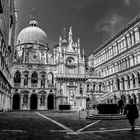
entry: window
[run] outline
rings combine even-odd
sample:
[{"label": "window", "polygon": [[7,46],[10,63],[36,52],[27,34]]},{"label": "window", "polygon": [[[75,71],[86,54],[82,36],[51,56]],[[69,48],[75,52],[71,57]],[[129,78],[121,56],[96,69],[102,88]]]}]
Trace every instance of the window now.
[{"label": "window", "polygon": [[38,76],[36,72],[34,72],[31,77],[31,83],[36,84],[38,83]]},{"label": "window", "polygon": [[21,81],[21,74],[18,70],[14,75],[14,83],[20,83]]}]

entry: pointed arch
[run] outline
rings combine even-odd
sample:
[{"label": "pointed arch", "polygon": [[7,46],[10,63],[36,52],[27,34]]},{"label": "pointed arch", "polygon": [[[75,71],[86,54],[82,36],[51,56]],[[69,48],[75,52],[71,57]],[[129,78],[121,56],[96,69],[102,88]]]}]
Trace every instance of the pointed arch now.
[{"label": "pointed arch", "polygon": [[122,90],[125,90],[125,81],[124,77],[121,77],[122,85]]},{"label": "pointed arch", "polygon": [[125,76],[127,77],[128,88],[130,89],[130,76],[129,75]]},{"label": "pointed arch", "polygon": [[116,79],[117,89],[120,90],[120,79],[118,78]]},{"label": "pointed arch", "polygon": [[136,85],[135,80],[135,76],[132,72],[132,77],[133,85],[134,89]]}]

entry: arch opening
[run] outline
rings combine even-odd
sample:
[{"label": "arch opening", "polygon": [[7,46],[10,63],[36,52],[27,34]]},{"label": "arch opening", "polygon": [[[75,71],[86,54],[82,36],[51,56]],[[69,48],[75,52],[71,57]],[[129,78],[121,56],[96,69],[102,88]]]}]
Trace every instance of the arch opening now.
[{"label": "arch opening", "polygon": [[36,94],[32,94],[30,98],[30,109],[32,110],[36,110],[37,108],[37,95]]},{"label": "arch opening", "polygon": [[19,110],[20,108],[20,95],[18,94],[14,94],[13,97],[13,110]]},{"label": "arch opening", "polygon": [[48,109],[54,109],[54,96],[52,95],[48,95],[48,102],[47,100],[48,105]]}]

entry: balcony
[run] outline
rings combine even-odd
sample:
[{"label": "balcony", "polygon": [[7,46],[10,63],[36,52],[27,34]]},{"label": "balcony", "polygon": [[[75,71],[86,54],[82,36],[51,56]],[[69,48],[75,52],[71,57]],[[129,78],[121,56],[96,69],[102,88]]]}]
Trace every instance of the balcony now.
[{"label": "balcony", "polygon": [[77,67],[77,63],[70,62],[72,63],[66,63],[66,66],[69,67]]},{"label": "balcony", "polygon": [[31,86],[33,88],[37,88],[38,84],[37,83],[35,84],[32,83]]},{"label": "balcony", "polygon": [[83,74],[58,74],[57,73],[56,78],[85,78],[85,75]]}]

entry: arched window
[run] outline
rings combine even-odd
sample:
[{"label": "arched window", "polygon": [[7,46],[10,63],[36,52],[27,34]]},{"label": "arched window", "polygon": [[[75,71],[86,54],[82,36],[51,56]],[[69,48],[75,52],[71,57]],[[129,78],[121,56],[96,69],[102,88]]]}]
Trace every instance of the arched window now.
[{"label": "arched window", "polygon": [[35,71],[33,74],[32,72],[31,79],[31,83],[36,84],[38,83],[38,75]]},{"label": "arched window", "polygon": [[118,77],[116,81],[117,83],[117,87],[119,91],[120,89],[120,81]]},{"label": "arched window", "polygon": [[50,73],[48,75],[48,84],[51,85],[55,82],[54,81],[53,75],[54,74]]},{"label": "arched window", "polygon": [[93,92],[95,92],[95,84],[93,84]]},{"label": "arched window", "polygon": [[122,80],[122,89],[125,90],[125,82],[124,84],[125,81],[123,76],[121,80]]},{"label": "arched window", "polygon": [[130,87],[130,78],[127,74],[128,86],[129,89]]},{"label": "arched window", "polygon": [[89,84],[87,84],[87,91],[89,91]]},{"label": "arched window", "polygon": [[14,83],[21,83],[21,75],[20,71],[17,71],[14,75]]},{"label": "arched window", "polygon": [[99,92],[101,92],[101,84],[99,84]]},{"label": "arched window", "polygon": [[135,89],[135,77],[133,73],[132,76],[133,86]]}]

